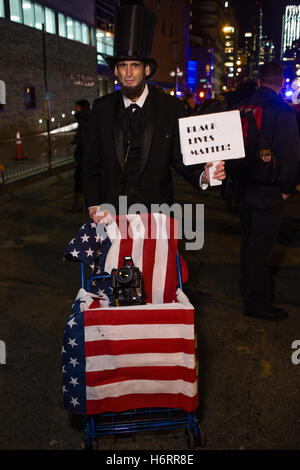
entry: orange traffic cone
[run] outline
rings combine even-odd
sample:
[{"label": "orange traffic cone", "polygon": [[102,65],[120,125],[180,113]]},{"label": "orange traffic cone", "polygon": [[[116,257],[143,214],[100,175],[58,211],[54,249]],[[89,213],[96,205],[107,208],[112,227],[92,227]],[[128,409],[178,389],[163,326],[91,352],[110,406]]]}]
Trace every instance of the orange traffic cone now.
[{"label": "orange traffic cone", "polygon": [[17,129],[16,136],[16,158],[17,160],[24,159],[24,155],[21,138],[19,129],[18,131]]},{"label": "orange traffic cone", "polygon": [[0,165],[0,184],[4,184],[5,181],[4,178],[5,167],[1,164]]}]

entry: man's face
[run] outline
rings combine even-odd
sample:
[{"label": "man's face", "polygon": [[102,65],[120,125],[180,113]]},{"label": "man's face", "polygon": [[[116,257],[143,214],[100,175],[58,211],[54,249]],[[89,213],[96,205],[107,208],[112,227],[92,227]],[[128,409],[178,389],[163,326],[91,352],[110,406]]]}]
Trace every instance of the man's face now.
[{"label": "man's face", "polygon": [[131,61],[128,60],[119,62],[115,67],[114,73],[118,77],[122,91],[130,98],[138,98],[144,89],[146,77],[150,74],[150,69],[149,65],[144,65],[144,63],[140,61]]}]

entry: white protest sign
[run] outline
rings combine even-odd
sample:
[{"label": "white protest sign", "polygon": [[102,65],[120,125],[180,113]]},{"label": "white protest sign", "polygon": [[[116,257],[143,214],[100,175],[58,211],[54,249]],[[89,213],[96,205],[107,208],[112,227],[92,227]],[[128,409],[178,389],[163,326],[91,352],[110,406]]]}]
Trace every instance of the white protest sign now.
[{"label": "white protest sign", "polygon": [[245,153],[240,114],[238,110],[210,114],[193,116],[179,119],[179,124],[181,151],[183,156],[183,163],[186,165],[192,165],[210,162],[217,162],[223,160],[236,159],[245,157]]}]

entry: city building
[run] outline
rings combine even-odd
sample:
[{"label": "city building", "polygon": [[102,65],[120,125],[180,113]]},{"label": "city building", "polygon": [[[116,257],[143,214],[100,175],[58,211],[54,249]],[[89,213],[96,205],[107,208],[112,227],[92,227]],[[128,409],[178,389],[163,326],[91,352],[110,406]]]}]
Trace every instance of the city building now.
[{"label": "city building", "polygon": [[156,59],[158,66],[155,75],[151,78],[151,82],[171,93],[177,93],[178,96],[183,93],[187,86],[188,57],[189,37],[189,0],[144,0],[143,4],[154,12],[156,16],[156,23],[152,51],[152,57]]},{"label": "city building", "polygon": [[228,21],[229,2],[221,0],[190,0],[190,56],[191,64],[197,64],[197,80],[196,89],[198,96],[211,98],[222,92],[224,84],[224,76],[226,71],[224,69],[224,27],[229,26]]},{"label": "city building", "polygon": [[240,64],[241,66],[241,62],[238,51],[238,35],[237,26],[232,12],[226,15],[226,23],[223,28],[224,38],[224,81],[223,90],[229,90],[235,87],[238,77],[241,71]]},{"label": "city building", "polygon": [[[262,5],[260,1],[256,1],[253,5],[251,15],[249,18],[248,29],[243,34],[240,43],[241,43],[242,57],[241,61],[243,65],[243,75],[248,78],[252,79],[256,79],[258,75],[259,66],[271,52],[266,51],[264,47],[263,30],[263,16]],[[266,43],[268,39],[265,37]]]},{"label": "city building", "polygon": [[0,110],[0,140],[15,138],[17,129],[23,136],[47,131],[49,125],[51,129],[58,128],[74,122],[74,105],[77,100],[86,99],[92,102],[98,96],[96,43],[94,21],[94,0],[71,0],[64,2],[57,0],[0,0],[1,55],[0,64],[0,80],[4,83],[6,92],[5,101]]},{"label": "city building", "polygon": [[248,31],[243,34],[243,36],[241,40],[241,46],[240,50],[239,59],[241,62],[242,67],[244,75],[247,77],[251,77],[252,76],[255,69],[256,69],[256,65],[253,60],[254,39],[254,35],[252,31]]},{"label": "city building", "polygon": [[118,0],[95,0],[95,20],[96,38],[97,60],[97,76],[99,96],[102,96],[115,90],[115,78],[112,72],[109,68],[102,54],[113,55],[114,51],[114,20],[116,9],[119,5]]},{"label": "city building", "polygon": [[300,38],[300,5],[296,6],[297,5],[290,5],[286,6],[282,21],[282,25],[281,48],[281,59],[285,54],[286,50],[291,48],[294,41]]},{"label": "city building", "polygon": [[263,35],[260,42],[259,55],[259,65],[262,65],[268,62],[276,61],[275,60],[276,52],[275,48],[275,44],[274,41],[270,40],[266,35]]}]

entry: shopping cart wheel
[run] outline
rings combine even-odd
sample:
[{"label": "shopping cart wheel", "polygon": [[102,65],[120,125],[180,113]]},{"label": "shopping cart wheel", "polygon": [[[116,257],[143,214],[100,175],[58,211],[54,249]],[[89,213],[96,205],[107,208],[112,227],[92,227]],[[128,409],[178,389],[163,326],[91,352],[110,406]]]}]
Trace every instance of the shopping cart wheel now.
[{"label": "shopping cart wheel", "polygon": [[185,435],[187,442],[188,447],[189,449],[193,449],[196,447],[204,447],[206,444],[206,434],[202,432],[199,425],[198,425],[192,429],[188,427],[185,428]]},{"label": "shopping cart wheel", "polygon": [[89,442],[86,441],[85,444],[85,451],[92,451],[96,449],[94,440],[89,440]]}]

